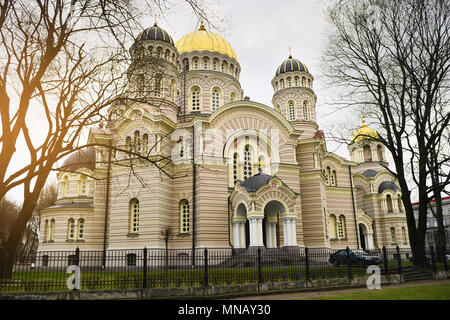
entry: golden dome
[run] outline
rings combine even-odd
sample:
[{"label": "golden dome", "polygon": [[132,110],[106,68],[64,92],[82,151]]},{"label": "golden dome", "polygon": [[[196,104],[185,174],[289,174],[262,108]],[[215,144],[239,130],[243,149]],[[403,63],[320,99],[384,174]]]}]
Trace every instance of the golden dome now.
[{"label": "golden dome", "polygon": [[202,23],[198,31],[195,31],[185,35],[177,41],[175,45],[178,50],[180,54],[185,52],[198,51],[207,51],[218,52],[229,56],[237,61],[237,58],[235,52],[228,42],[220,36],[214,33],[207,31]]},{"label": "golden dome", "polygon": [[353,133],[352,138],[352,143],[357,143],[361,141],[366,139],[369,140],[374,139],[378,139],[379,137],[377,132],[373,129],[366,125],[365,124],[365,120],[363,117],[362,122],[362,126]]}]

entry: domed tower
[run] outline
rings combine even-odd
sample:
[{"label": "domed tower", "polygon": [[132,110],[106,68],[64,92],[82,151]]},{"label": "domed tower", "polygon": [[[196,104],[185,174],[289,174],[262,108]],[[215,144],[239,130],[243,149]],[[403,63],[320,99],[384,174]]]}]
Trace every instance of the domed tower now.
[{"label": "domed tower", "polygon": [[220,36],[212,32],[206,30],[202,22],[199,30],[190,33],[185,35],[180,39],[176,43],[184,73],[180,75],[181,80],[180,93],[181,98],[185,103],[181,102],[182,108],[179,114],[210,114],[225,104],[233,101],[242,100],[243,94],[239,81],[239,77],[241,69],[236,57],[236,53],[227,41]]},{"label": "domed tower", "polygon": [[303,130],[302,138],[312,138],[317,130],[318,126],[316,122],[316,103],[317,97],[312,89],[314,77],[309,72],[306,66],[297,59],[293,58],[291,53],[288,58],[277,68],[275,76],[272,81],[274,92],[272,102],[276,110],[289,120],[295,129]]},{"label": "domed tower", "polygon": [[152,112],[163,114],[175,122],[177,111],[177,88],[179,85],[179,55],[172,38],[167,32],[158,26],[156,22],[153,26],[141,32],[130,49],[132,61],[128,69],[129,91],[130,95],[140,101],[147,102],[153,106],[158,106]]},{"label": "domed tower", "polygon": [[377,131],[365,124],[365,120],[366,119],[362,118],[362,123],[361,127],[356,130],[353,134],[351,139],[351,143],[348,147],[350,152],[351,160],[357,162],[359,167],[364,170],[371,169],[381,168],[380,162],[387,166],[387,164],[384,145],[377,141],[379,137]]}]

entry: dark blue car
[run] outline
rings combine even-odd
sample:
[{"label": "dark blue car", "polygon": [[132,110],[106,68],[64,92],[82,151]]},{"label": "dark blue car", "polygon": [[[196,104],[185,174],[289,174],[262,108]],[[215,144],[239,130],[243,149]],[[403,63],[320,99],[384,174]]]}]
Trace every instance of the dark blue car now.
[{"label": "dark blue car", "polygon": [[340,250],[330,255],[329,261],[333,266],[347,265],[352,264],[350,265],[360,266],[377,265],[381,263],[381,259],[377,256],[372,256],[368,254],[362,250],[348,250],[348,254],[346,249]]}]

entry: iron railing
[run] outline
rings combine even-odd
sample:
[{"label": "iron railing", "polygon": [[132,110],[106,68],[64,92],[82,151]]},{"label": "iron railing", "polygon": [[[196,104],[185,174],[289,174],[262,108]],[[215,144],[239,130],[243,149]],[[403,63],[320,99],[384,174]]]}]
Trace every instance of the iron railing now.
[{"label": "iron railing", "polygon": [[66,291],[71,290],[67,282],[76,281],[68,271],[68,265],[76,265],[79,272],[79,290],[118,290],[147,288],[211,286],[235,284],[301,281],[342,278],[350,280],[356,277],[368,277],[367,266],[375,264],[379,266],[382,274],[402,274],[402,269],[409,264],[412,256],[410,249],[395,248],[366,251],[346,249],[340,250],[309,248],[299,248],[294,250],[272,249],[196,249],[192,257],[192,249],[180,250],[168,249],[108,250],[105,257],[102,251],[75,250],[69,251],[41,251],[27,261],[15,264],[11,277],[7,279],[0,279],[0,292],[21,292]]}]

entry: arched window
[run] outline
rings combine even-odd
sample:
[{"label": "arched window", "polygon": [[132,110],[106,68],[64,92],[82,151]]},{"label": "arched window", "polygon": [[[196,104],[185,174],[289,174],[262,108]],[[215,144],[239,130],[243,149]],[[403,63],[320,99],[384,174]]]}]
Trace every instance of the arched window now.
[{"label": "arched window", "polygon": [[287,87],[291,87],[292,83],[291,82],[291,77],[288,77],[287,80]]},{"label": "arched window", "polygon": [[246,145],[244,149],[244,159],[243,172],[243,176],[244,180],[252,176],[252,156],[251,151],[249,145]]},{"label": "arched window", "polygon": [[84,238],[84,234],[85,220],[82,218],[81,217],[78,221],[78,240],[83,240]]},{"label": "arched window", "polygon": [[67,197],[69,192],[69,185],[68,176],[66,176],[68,175],[64,176],[62,186],[62,195],[63,197]]},{"label": "arched window", "polygon": [[342,214],[339,218],[338,227],[338,238],[342,239],[345,238],[346,234],[345,232],[346,228],[345,222],[345,218]]},{"label": "arched window", "polygon": [[391,195],[387,195],[386,198],[387,211],[388,213],[392,213],[393,211],[393,205]]},{"label": "arched window", "polygon": [[275,107],[276,111],[281,112],[281,108],[279,104],[278,103]]},{"label": "arched window", "polygon": [[295,87],[298,87],[299,85],[299,77],[297,76],[295,76],[294,81]]},{"label": "arched window", "polygon": [[156,97],[160,97],[162,92],[161,84],[162,80],[162,75],[160,74],[156,74],[155,77],[155,85],[154,89],[155,95]]},{"label": "arched window", "polygon": [[281,88],[284,89],[285,87],[285,83],[283,79],[281,81],[280,79]]},{"label": "arched window", "polygon": [[288,103],[289,119],[291,121],[295,120],[296,116],[295,108],[295,104],[294,101],[290,100]]},{"label": "arched window", "polygon": [[377,148],[378,159],[379,161],[383,161],[384,160],[383,157],[383,153],[382,146],[380,145],[378,145]]},{"label": "arched window", "polygon": [[402,236],[403,244],[407,244],[407,240],[406,229],[405,227],[402,227]]},{"label": "arched window", "polygon": [[396,240],[395,227],[392,227],[390,228],[391,232],[391,240],[392,244],[395,244],[396,242]]},{"label": "arched window", "polygon": [[177,97],[176,96],[176,84],[174,79],[171,80],[170,91],[170,96],[172,100],[173,101],[175,102]]},{"label": "arched window", "polygon": [[238,155],[239,154],[235,153],[233,155],[233,181],[235,185],[238,179]]},{"label": "arched window", "polygon": [[305,85],[305,79],[306,81],[305,77],[302,77],[301,84],[302,87],[306,86]]},{"label": "arched window", "polygon": [[237,99],[237,97],[235,92],[231,92],[230,98],[231,102],[238,100]]},{"label": "arched window", "polygon": [[144,75],[143,74],[139,74],[137,77],[137,88],[138,94],[142,96],[144,93],[145,88],[145,84]]},{"label": "arched window", "polygon": [[328,227],[329,231],[330,239],[335,239],[337,238],[337,234],[336,232],[337,228],[336,221],[336,216],[332,214],[329,217]]},{"label": "arched window", "polygon": [[336,176],[336,172],[334,169],[331,173],[331,186],[335,186],[337,185]]},{"label": "arched window", "polygon": [[308,87],[311,88],[312,88],[312,83],[311,79],[308,79]]},{"label": "arched window", "polygon": [[129,205],[129,232],[132,233],[138,233],[139,231],[139,201],[135,198],[130,200]]},{"label": "arched window", "polygon": [[230,64],[230,74],[233,75],[234,75],[234,65],[232,64]]},{"label": "arched window", "polygon": [[177,90],[176,97],[176,102],[178,107],[181,107],[181,95],[179,90]]},{"label": "arched window", "polygon": [[310,120],[309,107],[309,103],[306,99],[303,103],[303,117],[305,121],[309,121]]},{"label": "arched window", "polygon": [[87,177],[82,175],[79,181],[79,194],[84,195],[88,194],[87,193]]},{"label": "arched window", "polygon": [[178,153],[179,157],[182,158],[184,157],[184,142],[183,140],[179,142],[179,146]]},{"label": "arched window", "polygon": [[67,238],[69,240],[74,240],[75,238],[75,220],[72,218],[71,217],[68,221]]},{"label": "arched window", "polygon": [[215,59],[213,61],[213,70],[216,71],[218,70],[218,61],[219,60]]},{"label": "arched window", "polygon": [[199,111],[200,109],[200,88],[197,86],[195,86],[191,88],[191,110],[194,111]]},{"label": "arched window", "polygon": [[193,69],[195,70],[199,69],[199,63],[198,58],[194,58],[193,61]]},{"label": "arched window", "polygon": [[367,161],[372,161],[372,158],[371,149],[369,145],[364,145],[363,150],[364,156],[364,160]]},{"label": "arched window", "polygon": [[51,219],[50,224],[49,236],[49,240],[54,240],[55,224],[55,219]]},{"label": "arched window", "polygon": [[207,70],[209,67],[209,60],[208,58],[204,58],[203,61],[203,69]]},{"label": "arched window", "polygon": [[403,212],[403,207],[402,202],[401,195],[398,195],[397,200],[399,212]]},{"label": "arched window", "polygon": [[44,229],[44,240],[47,241],[49,240],[49,223],[48,219],[45,220]]},{"label": "arched window", "polygon": [[131,138],[132,137],[128,136],[126,138],[126,150],[129,152],[133,151],[132,150],[132,145]]},{"label": "arched window", "polygon": [[330,167],[327,167],[325,173],[325,175],[326,185],[329,186],[331,185],[331,174]]},{"label": "arched window", "polygon": [[135,131],[134,136],[134,151],[136,154],[140,154],[141,152],[141,148],[140,133],[139,131]]},{"label": "arched window", "polygon": [[189,233],[190,231],[190,206],[188,201],[183,199],[180,203],[180,233]]},{"label": "arched window", "polygon": [[211,103],[212,111],[214,111],[218,109],[220,105],[220,96],[221,92],[220,88],[216,87],[215,86],[212,90],[211,95]]},{"label": "arched window", "polygon": [[144,155],[147,155],[148,151],[148,135],[146,132],[143,136],[142,143],[142,150]]}]

